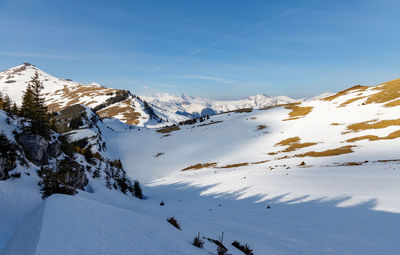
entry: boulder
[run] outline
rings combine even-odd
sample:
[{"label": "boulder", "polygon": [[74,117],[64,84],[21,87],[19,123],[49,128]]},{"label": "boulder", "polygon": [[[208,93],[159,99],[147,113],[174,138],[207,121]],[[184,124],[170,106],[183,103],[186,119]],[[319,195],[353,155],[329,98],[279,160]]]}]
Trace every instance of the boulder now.
[{"label": "boulder", "polygon": [[26,155],[33,163],[38,164],[39,164],[48,160],[48,155],[47,150],[49,145],[48,141],[43,137],[37,134],[22,134],[18,139],[19,144],[22,146]]}]

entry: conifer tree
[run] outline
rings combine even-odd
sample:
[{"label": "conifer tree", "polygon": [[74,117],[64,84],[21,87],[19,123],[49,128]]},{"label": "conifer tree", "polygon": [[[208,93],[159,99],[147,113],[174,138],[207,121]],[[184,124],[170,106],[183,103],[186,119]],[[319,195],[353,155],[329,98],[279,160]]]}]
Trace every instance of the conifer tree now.
[{"label": "conifer tree", "polygon": [[49,125],[50,118],[45,104],[44,99],[41,93],[43,89],[43,85],[40,81],[38,72],[36,72],[29,84],[24,94],[20,111],[20,116],[24,118],[28,125],[24,125],[24,130],[30,133],[37,134],[41,135],[46,138],[49,138],[50,134],[50,123]]}]

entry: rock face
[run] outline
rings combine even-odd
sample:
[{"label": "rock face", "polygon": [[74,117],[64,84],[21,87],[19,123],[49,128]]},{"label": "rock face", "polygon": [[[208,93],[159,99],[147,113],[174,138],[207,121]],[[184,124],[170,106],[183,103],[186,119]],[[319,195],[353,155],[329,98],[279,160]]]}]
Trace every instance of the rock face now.
[{"label": "rock face", "polygon": [[63,133],[76,129],[83,125],[84,123],[83,119],[86,117],[86,108],[81,105],[75,105],[68,107],[61,111],[59,115],[57,115],[56,120],[57,118],[57,123],[56,127],[58,132]]},{"label": "rock face", "polygon": [[49,145],[47,151],[49,155],[49,156],[54,158],[58,156],[62,153],[61,149],[61,145],[59,141],[58,140],[54,142]]},{"label": "rock face", "polygon": [[61,182],[69,186],[79,189],[84,190],[84,187],[88,184],[88,180],[83,167],[71,158],[68,157],[59,162],[57,171],[61,174],[62,178]]},{"label": "rock face", "polygon": [[48,160],[48,155],[47,151],[49,144],[47,140],[43,137],[37,134],[22,134],[18,139],[19,144],[23,147],[24,151],[27,156],[33,163],[38,164],[39,164]]}]

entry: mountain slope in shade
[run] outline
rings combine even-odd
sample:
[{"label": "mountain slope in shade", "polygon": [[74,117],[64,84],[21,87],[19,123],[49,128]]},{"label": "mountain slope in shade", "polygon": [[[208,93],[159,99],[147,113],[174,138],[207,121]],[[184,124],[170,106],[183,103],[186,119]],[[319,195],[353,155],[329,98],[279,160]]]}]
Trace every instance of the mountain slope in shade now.
[{"label": "mountain slope in shade", "polygon": [[154,125],[162,121],[160,117],[155,114],[155,112],[138,97],[125,90],[116,89],[104,87],[96,83],[84,84],[79,83],[66,79],[60,79],[48,74],[30,63],[25,64],[11,68],[0,73],[0,92],[7,94],[13,101],[20,105],[22,100],[22,96],[32,76],[38,71],[39,79],[43,82],[44,88],[43,92],[45,97],[46,102],[50,111],[57,112],[68,106],[76,104],[83,104],[93,109],[103,118],[116,118],[125,123],[139,126],[150,125]]},{"label": "mountain slope in shade", "polygon": [[165,93],[161,94],[157,94],[152,96],[140,96],[142,98],[167,115],[169,114],[175,117],[179,115],[178,121],[184,120],[188,118],[196,118],[202,116],[209,115],[246,108],[254,108],[254,109],[267,107],[282,104],[292,103],[299,101],[285,96],[272,97],[262,94],[254,96],[251,96],[245,99],[228,101],[218,100],[214,100],[198,97],[194,97],[185,94],[177,95],[172,95]]}]

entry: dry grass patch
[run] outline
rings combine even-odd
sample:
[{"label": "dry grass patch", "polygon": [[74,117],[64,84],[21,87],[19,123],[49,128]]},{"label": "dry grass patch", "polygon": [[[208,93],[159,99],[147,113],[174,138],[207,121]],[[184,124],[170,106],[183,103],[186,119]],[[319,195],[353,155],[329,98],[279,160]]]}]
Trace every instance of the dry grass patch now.
[{"label": "dry grass patch", "polygon": [[302,154],[298,154],[294,156],[296,157],[320,157],[335,156],[355,152],[351,149],[356,146],[352,145],[347,145],[349,146],[345,146],[333,149],[318,152],[314,151],[312,151]]},{"label": "dry grass patch", "polygon": [[298,137],[294,137],[290,138],[283,140],[282,141],[275,144],[275,146],[285,146],[290,145],[290,144],[299,142],[301,139]]},{"label": "dry grass patch", "polygon": [[237,167],[248,166],[249,164],[250,163],[247,162],[243,163],[231,164],[220,167],[217,167],[222,169],[229,168],[233,168]]},{"label": "dry grass patch", "polygon": [[300,103],[297,103],[293,104],[289,104],[284,108],[291,110],[291,112],[289,112],[289,116],[290,118],[282,120],[285,121],[298,119],[307,115],[312,111],[313,107],[312,106],[302,107],[297,105]]},{"label": "dry grass patch", "polygon": [[350,131],[357,132],[362,130],[375,129],[380,129],[385,128],[391,126],[400,126],[400,119],[393,119],[391,120],[380,120],[382,121],[373,120],[357,123],[352,124],[347,126],[347,129]]},{"label": "dry grass patch", "polygon": [[199,163],[185,168],[180,171],[194,170],[198,170],[204,168],[216,167],[217,163],[215,162],[211,162],[213,163]]},{"label": "dry grass patch", "polygon": [[395,139],[400,137],[400,130],[397,130],[384,137],[379,137],[375,135],[369,135],[352,138],[347,140],[346,142],[353,142],[363,140],[375,141],[378,140],[386,140]]},{"label": "dry grass patch", "polygon": [[[279,152],[289,152],[297,150],[303,148],[311,146],[318,144],[314,142],[302,143],[300,143],[300,140],[302,140],[298,137],[293,137],[284,140],[274,145],[277,146],[288,146],[287,148]],[[274,154],[270,154],[268,155],[272,155]]]},{"label": "dry grass patch", "polygon": [[261,164],[271,161],[269,160],[262,160],[264,161],[252,162],[251,164],[255,165],[256,164]]},{"label": "dry grass patch", "polygon": [[365,96],[362,96],[358,97],[352,98],[346,101],[339,105],[339,107],[344,107],[348,105],[349,104],[361,99],[365,98]]},{"label": "dry grass patch", "polygon": [[330,125],[335,126],[342,125],[344,124],[336,123],[331,123]]},{"label": "dry grass patch", "polygon": [[169,132],[180,130],[179,126],[175,126],[177,125],[173,126],[170,126],[162,128],[157,130],[157,132],[162,133],[171,133]]},{"label": "dry grass patch", "polygon": [[[375,103],[385,103],[399,98],[400,96],[400,79],[396,79],[382,84],[374,88],[379,91],[379,92],[368,97],[367,101],[366,99],[366,104]],[[384,105],[388,107],[392,106],[396,106],[396,103],[387,103],[389,104]]]},{"label": "dry grass patch", "polygon": [[339,92],[334,95],[330,96],[327,97],[322,99],[324,101],[331,101],[341,96],[348,94],[350,92],[363,91],[370,87],[366,86],[357,85],[350,88]]},{"label": "dry grass patch", "polygon": [[109,118],[114,117],[118,115],[124,116],[120,119],[124,122],[131,125],[137,125],[139,122],[140,113],[136,112],[135,112],[134,108],[129,99],[123,101],[122,102],[121,100],[120,105],[113,105],[102,109],[96,112],[102,118]]}]

